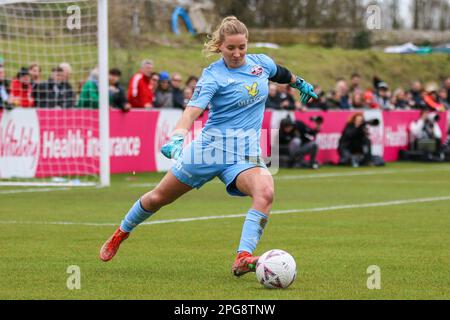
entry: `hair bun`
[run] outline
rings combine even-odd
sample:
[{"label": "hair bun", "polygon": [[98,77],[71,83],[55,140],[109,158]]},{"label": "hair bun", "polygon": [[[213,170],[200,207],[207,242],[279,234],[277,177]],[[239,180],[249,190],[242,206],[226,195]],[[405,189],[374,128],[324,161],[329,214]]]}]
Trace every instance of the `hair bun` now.
[{"label": "hair bun", "polygon": [[229,16],[225,17],[222,21],[222,23],[228,22],[229,21],[238,20],[236,16]]}]

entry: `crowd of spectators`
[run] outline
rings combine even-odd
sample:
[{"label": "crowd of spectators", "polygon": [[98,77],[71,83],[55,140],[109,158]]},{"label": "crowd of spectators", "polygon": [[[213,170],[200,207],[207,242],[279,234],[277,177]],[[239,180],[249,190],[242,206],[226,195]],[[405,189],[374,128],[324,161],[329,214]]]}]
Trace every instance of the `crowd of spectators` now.
[{"label": "crowd of spectators", "polygon": [[[319,86],[315,86],[315,91],[319,98],[308,103],[304,106],[297,102],[293,98],[294,91],[288,86],[271,84],[271,92],[266,107],[272,109],[300,110],[315,109],[330,110],[328,109],[341,110],[375,109],[388,110],[404,110],[429,108],[435,111],[444,111],[450,109],[450,76],[443,80],[440,86],[437,82],[429,82],[425,84],[418,80],[412,81],[408,88],[399,87],[392,90],[388,83],[375,76],[372,78],[372,86],[368,88],[362,88],[362,79],[359,74],[353,73],[348,81],[343,78],[337,79],[334,88],[326,92]],[[286,97],[286,93],[290,98]]]},{"label": "crowd of spectators", "polygon": [[[327,109],[342,110],[373,109],[391,110],[396,109],[402,110],[430,108],[436,111],[442,111],[450,109],[450,77],[445,78],[440,85],[434,81],[424,84],[419,80],[412,81],[408,88],[396,88],[392,90],[389,85],[378,77],[374,77],[370,88],[362,88],[362,78],[359,74],[355,73],[347,80],[343,78],[337,80],[333,89],[326,92],[319,86],[315,86],[315,91],[319,98],[311,101],[304,105],[295,97],[298,93],[286,84],[269,83],[269,94],[266,103],[266,109],[273,110],[290,110]],[[71,81],[72,67],[67,63],[61,63],[53,68],[47,81],[42,79],[42,70],[40,65],[36,63],[21,68],[12,80],[8,81],[3,65],[4,61],[0,57],[0,108],[25,107],[50,108],[98,108],[99,101],[98,86],[98,69],[94,67],[84,82],[73,87]],[[173,108],[184,109],[193,94],[198,78],[192,74],[185,82],[180,73],[176,72],[170,73],[166,71],[156,72],[152,61],[147,59],[142,61],[138,72],[131,77],[126,86],[122,86],[124,79],[121,79],[122,72],[117,68],[112,68],[109,73],[109,85],[110,107],[126,111],[136,108]]]},{"label": "crowd of spectators", "polygon": [[[67,63],[62,63],[52,69],[48,80],[42,80],[42,67],[36,63],[21,68],[10,82],[5,73],[4,62],[0,57],[0,108],[11,109],[15,107],[58,108],[87,108],[96,109],[99,105],[99,73],[97,67],[93,68],[86,80],[74,88],[71,83],[72,67]],[[175,72],[170,75],[168,71],[157,72],[153,71],[153,61],[144,59],[141,64],[139,71],[130,78],[127,87],[122,86],[121,82],[122,71],[116,67],[109,70],[109,99],[110,107],[127,111],[133,108],[173,108],[184,109],[191,98],[198,80],[194,75],[189,76],[185,81],[180,73]]]},{"label": "crowd of spectators", "polygon": [[269,87],[269,97],[266,104],[266,109],[281,110],[296,110],[319,109],[326,110],[330,109],[339,110],[374,109],[391,110],[395,109],[399,110],[420,109],[427,107],[437,111],[442,111],[450,109],[450,77],[447,77],[440,86],[435,82],[431,82],[424,84],[420,81],[416,80],[411,83],[409,88],[404,89],[399,87],[392,91],[388,84],[377,77],[373,77],[373,86],[365,89],[361,85],[362,79],[359,74],[353,73],[348,81],[342,78],[337,80],[333,89],[326,92],[319,86],[315,86],[315,91],[319,98],[310,102],[305,106],[298,102],[294,97],[295,92],[287,85],[280,85],[271,83]]}]

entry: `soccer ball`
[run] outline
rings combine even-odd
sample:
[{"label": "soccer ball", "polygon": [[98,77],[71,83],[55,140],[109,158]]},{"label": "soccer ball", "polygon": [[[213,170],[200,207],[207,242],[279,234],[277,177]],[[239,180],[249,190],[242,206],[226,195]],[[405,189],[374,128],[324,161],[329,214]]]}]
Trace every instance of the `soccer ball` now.
[{"label": "soccer ball", "polygon": [[296,277],[297,273],[295,260],[290,254],[282,250],[274,249],[264,253],[258,260],[256,267],[256,275],[258,282],[268,288],[287,288],[292,284]]}]

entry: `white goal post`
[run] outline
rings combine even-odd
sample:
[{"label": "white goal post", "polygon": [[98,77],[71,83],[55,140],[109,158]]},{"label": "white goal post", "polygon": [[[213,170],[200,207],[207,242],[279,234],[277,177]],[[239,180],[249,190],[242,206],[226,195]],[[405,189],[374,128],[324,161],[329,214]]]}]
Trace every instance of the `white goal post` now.
[{"label": "white goal post", "polygon": [[0,0],[0,186],[110,186],[109,132],[108,33],[108,0]]}]

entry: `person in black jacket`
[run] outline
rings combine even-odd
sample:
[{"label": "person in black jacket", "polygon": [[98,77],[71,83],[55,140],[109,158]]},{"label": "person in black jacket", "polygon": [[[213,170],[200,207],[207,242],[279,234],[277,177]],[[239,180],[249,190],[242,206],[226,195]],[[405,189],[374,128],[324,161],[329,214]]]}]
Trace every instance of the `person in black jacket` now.
[{"label": "person in black jacket", "polygon": [[172,103],[174,108],[183,109],[185,108],[184,103],[183,89],[181,87],[182,80],[182,76],[178,73],[176,72],[172,74],[171,84],[172,88],[172,93],[173,101]]},{"label": "person in black jacket", "polygon": [[[322,117],[312,117],[311,120],[313,120],[315,124],[315,128],[311,128],[301,121],[292,121],[289,116],[280,122],[280,130],[279,137],[280,149],[287,145],[287,150],[290,158],[288,166],[291,167],[304,167],[317,169],[319,166],[316,160],[317,153],[319,149],[316,140],[315,142],[316,136],[320,131],[323,121]],[[309,162],[305,163],[304,158],[308,154],[310,157]]]},{"label": "person in black jacket", "polygon": [[71,86],[68,82],[63,82],[63,69],[60,67],[54,67],[52,71],[50,78],[45,82],[36,83],[33,87],[33,92],[32,94],[35,101],[35,106],[38,108],[73,108],[75,101],[75,96]]},{"label": "person in black jacket", "polygon": [[131,105],[128,103],[124,88],[122,87],[120,83],[121,71],[116,68],[112,68],[109,72],[109,103],[112,108],[120,109],[125,112],[129,111],[131,109]]},{"label": "person in black jacket", "polygon": [[358,113],[353,114],[343,131],[338,146],[338,152],[340,157],[339,164],[350,164],[355,167],[365,164],[369,164],[372,157],[371,150],[371,143],[367,126],[362,113],[358,112]]}]

